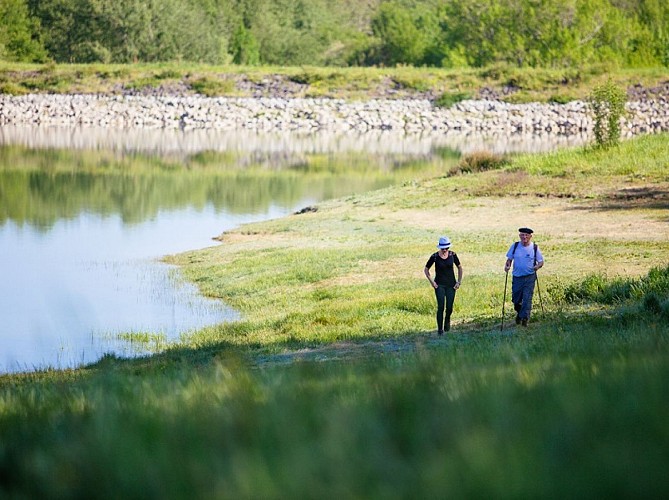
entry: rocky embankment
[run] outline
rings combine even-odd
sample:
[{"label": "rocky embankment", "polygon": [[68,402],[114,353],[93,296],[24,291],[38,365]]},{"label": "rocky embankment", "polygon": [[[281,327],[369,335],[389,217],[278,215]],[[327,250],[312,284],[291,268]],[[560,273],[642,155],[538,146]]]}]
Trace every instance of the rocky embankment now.
[{"label": "rocky embankment", "polygon": [[[256,98],[211,98],[198,96],[130,95],[39,95],[18,96],[0,95],[0,125],[61,126],[89,126],[119,128],[197,129],[275,131],[358,131],[389,130],[413,133],[425,131],[445,132],[551,134],[565,135],[589,133],[594,122],[586,102],[576,101],[565,104],[510,104],[496,99],[466,100],[447,108],[436,107],[429,99],[375,99],[364,101],[349,101],[337,99],[289,98],[264,97]],[[622,125],[623,136],[669,131],[669,99],[662,95],[637,94],[637,99],[627,102],[627,114]]]}]

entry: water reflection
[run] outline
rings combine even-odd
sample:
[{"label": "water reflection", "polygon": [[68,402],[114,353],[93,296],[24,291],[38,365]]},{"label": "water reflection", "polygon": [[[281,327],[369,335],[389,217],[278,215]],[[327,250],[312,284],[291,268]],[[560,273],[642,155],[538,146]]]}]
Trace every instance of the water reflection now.
[{"label": "water reflection", "polygon": [[182,157],[207,151],[279,153],[283,154],[364,152],[371,155],[403,155],[424,156],[433,154],[436,149],[449,149],[463,153],[485,150],[497,153],[530,152],[543,152],[566,147],[580,146],[592,139],[586,134],[561,135],[557,134],[505,134],[475,135],[458,132],[409,134],[397,131],[341,132],[324,131],[271,133],[246,130],[233,131],[148,129],[125,130],[104,128],[3,126],[0,130],[0,145],[16,144],[34,148],[78,149],[100,149],[119,152],[136,152],[155,155],[177,155]]},{"label": "water reflection", "polygon": [[268,214],[274,205],[288,212],[300,204],[384,187],[398,180],[440,168],[437,164],[417,163],[406,156],[383,159],[373,155],[276,155],[252,161],[246,155],[238,156],[225,153],[205,152],[185,159],[161,158],[145,155],[123,155],[119,157],[108,151],[38,150],[15,147],[0,147],[0,192],[2,199],[0,222],[9,220],[47,230],[60,219],[73,219],[83,212],[105,215],[119,214],[124,223],[135,224],[160,216],[160,212],[170,212],[192,208],[200,210],[210,205],[214,210],[231,214]]}]

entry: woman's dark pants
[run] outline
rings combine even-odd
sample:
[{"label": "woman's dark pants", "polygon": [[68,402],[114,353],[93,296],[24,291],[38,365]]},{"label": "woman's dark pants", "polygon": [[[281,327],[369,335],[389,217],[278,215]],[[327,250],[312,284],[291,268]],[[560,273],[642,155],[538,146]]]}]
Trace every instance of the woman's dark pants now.
[{"label": "woman's dark pants", "polygon": [[[437,328],[439,332],[450,329],[450,320],[453,309],[454,300],[456,291],[452,286],[438,285],[438,288],[435,289],[435,293],[437,302],[437,312],[436,316],[437,324]],[[444,311],[446,315],[444,322]]]}]

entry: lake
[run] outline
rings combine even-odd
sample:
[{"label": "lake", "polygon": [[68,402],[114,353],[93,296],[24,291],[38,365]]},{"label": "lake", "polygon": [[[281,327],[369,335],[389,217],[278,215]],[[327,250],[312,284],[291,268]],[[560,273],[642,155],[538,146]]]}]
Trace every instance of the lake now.
[{"label": "lake", "polygon": [[407,136],[395,133],[345,134],[309,133],[264,134],[249,132],[184,131],[3,127],[0,131],[0,341],[0,373],[74,367],[98,360],[105,352],[125,357],[150,354],[204,326],[237,319],[239,314],[219,301],[207,299],[181,278],[179,270],[160,262],[165,255],[219,244],[211,239],[242,224],[279,217],[324,200],[350,195],[443,173],[464,152],[484,149],[496,152],[541,151],[582,144],[584,137],[532,137]]}]

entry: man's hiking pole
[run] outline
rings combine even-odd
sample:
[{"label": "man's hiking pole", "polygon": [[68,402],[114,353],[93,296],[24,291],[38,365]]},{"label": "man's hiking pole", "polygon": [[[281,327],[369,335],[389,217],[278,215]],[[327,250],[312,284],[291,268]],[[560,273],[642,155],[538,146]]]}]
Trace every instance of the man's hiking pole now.
[{"label": "man's hiking pole", "polygon": [[540,305],[542,310],[542,314],[545,315],[544,307],[539,284],[538,275],[536,271],[535,272],[535,273],[537,288],[540,301]]},{"label": "man's hiking pole", "polygon": [[505,278],[505,282],[503,299],[502,308],[502,314],[500,331],[504,330],[503,329],[504,321],[505,308],[506,294],[508,278],[508,269],[505,273],[506,277]]}]

